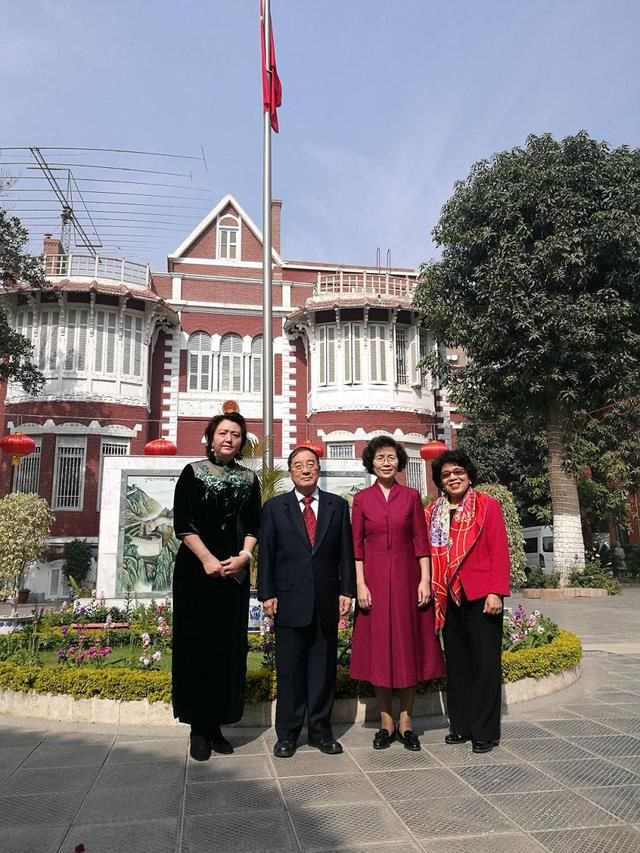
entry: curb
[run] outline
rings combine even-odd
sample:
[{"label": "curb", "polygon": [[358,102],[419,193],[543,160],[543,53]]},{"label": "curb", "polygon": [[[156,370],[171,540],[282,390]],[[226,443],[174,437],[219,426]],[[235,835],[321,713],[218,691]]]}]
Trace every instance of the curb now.
[{"label": "curb", "polygon": [[590,598],[603,597],[607,597],[609,592],[605,589],[595,588],[566,587],[557,589],[542,589],[526,588],[520,591],[523,598],[528,599],[544,599],[551,600],[586,597]]},{"label": "curb", "polygon": [[[3,690],[0,694],[0,714],[68,722],[117,725],[183,726],[173,718],[171,704],[163,702],[149,703],[146,699],[138,701],[122,701],[107,699],[75,699],[67,695],[55,695]],[[581,665],[540,679],[528,678],[502,685],[503,707],[548,695],[574,684],[581,675]],[[378,717],[375,697],[336,699],[331,720],[337,723],[361,723]],[[275,701],[247,705],[241,721],[235,725],[242,727],[272,727],[275,719]],[[414,710],[414,716],[446,716],[446,705],[444,693],[417,694]]]}]

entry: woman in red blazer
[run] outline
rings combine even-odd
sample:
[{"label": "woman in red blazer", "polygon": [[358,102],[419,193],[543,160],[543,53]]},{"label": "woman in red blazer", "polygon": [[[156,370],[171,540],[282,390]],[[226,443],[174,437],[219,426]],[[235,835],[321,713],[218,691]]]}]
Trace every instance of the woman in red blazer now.
[{"label": "woman in red blazer", "polygon": [[503,612],[503,597],[510,593],[510,562],[505,525],[499,501],[472,488],[476,475],[476,468],[464,451],[446,451],[432,463],[433,480],[443,494],[427,507],[426,513],[437,631],[442,629],[447,667],[447,697],[450,731],[444,740],[448,744],[457,744],[472,740],[473,751],[477,753],[489,752],[500,740],[501,684],[501,655]]}]

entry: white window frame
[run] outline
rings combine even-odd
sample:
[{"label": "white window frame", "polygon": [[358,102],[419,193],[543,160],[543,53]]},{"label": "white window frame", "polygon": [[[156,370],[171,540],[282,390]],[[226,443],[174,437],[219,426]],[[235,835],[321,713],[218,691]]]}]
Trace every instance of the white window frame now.
[{"label": "white window frame", "polygon": [[58,354],[60,335],[60,308],[53,307],[41,308],[38,325],[39,342],[37,360],[39,369],[46,375],[56,374],[59,362]]},{"label": "white window frame", "polygon": [[373,323],[368,326],[369,370],[369,381],[373,384],[387,384],[388,379],[387,360],[388,334],[389,330],[388,326],[378,323]]},{"label": "white window frame", "polygon": [[[227,333],[221,339],[220,344],[219,367],[219,381],[218,386],[219,390],[228,393],[243,393],[243,344],[242,339],[237,333]],[[230,348],[228,342],[232,342]],[[225,352],[225,344],[228,351]]]},{"label": "white window frame", "polygon": [[224,260],[233,263],[238,263],[241,259],[241,220],[237,217],[231,214],[226,214],[219,218],[217,223],[216,244],[216,255],[218,260]]},{"label": "white window frame", "polygon": [[262,393],[262,387],[263,353],[263,335],[256,335],[251,342],[250,380],[250,388],[252,393]]},{"label": "white window frame", "polygon": [[318,377],[320,386],[335,386],[336,382],[336,356],[337,326],[334,324],[324,324],[317,327],[316,334],[318,347]]},{"label": "white window frame", "polygon": [[343,349],[344,371],[344,383],[348,385],[357,385],[362,384],[363,340],[363,324],[359,323],[346,323],[343,327]]},{"label": "white window frame", "polygon": [[417,351],[416,368],[416,385],[420,386],[423,390],[428,390],[430,383],[430,373],[424,368],[418,368],[417,365],[428,355],[431,343],[428,329],[423,327],[418,327],[416,332],[417,336],[417,342],[416,347]]},{"label": "white window frame", "polygon": [[187,392],[208,392],[213,390],[213,372],[212,368],[213,358],[211,337],[206,332],[199,330],[190,335],[187,348]]},{"label": "white window frame", "polygon": [[33,493],[38,494],[40,478],[41,460],[42,440],[42,436],[34,437],[32,436],[35,446],[34,452],[22,458],[19,464],[13,467],[12,492],[29,493]]},{"label": "white window frame", "polygon": [[395,381],[397,385],[405,386],[409,385],[410,368],[409,363],[409,331],[407,327],[394,326],[394,357]]},{"label": "white window frame", "polygon": [[100,307],[95,310],[94,333],[94,370],[96,375],[111,378],[116,378],[118,369],[117,358],[118,314],[117,310]]},{"label": "white window frame", "polygon": [[[62,436],[58,435],[56,440],[51,508],[56,511],[82,512],[84,503],[84,491],[86,476],[86,436]],[[64,486],[61,482],[62,477],[68,479],[74,476],[73,467],[78,473],[78,487],[76,496],[60,493]],[[64,472],[62,462],[63,458],[77,460],[73,466],[69,466],[71,473]],[[60,453],[64,450],[79,450],[81,453]],[[60,500],[73,496],[73,504],[68,500]]]},{"label": "white window frame", "polygon": [[[107,457],[119,456],[118,457],[130,455],[130,439],[125,437],[103,436],[101,440],[97,489],[96,509],[100,512],[101,502],[101,486],[103,474],[104,460]],[[112,452],[117,448],[118,452]]]},{"label": "white window frame", "polygon": [[82,307],[68,307],[65,316],[65,335],[63,360],[62,364],[64,373],[86,374],[88,369],[87,346],[89,326],[89,309]]},{"label": "white window frame", "polygon": [[123,376],[130,377],[136,379],[142,379],[142,357],[143,335],[143,316],[125,313],[123,322],[122,371]]},{"label": "white window frame", "polygon": [[353,442],[349,441],[334,441],[330,442],[327,442],[327,459],[350,460],[355,459],[355,446]]}]

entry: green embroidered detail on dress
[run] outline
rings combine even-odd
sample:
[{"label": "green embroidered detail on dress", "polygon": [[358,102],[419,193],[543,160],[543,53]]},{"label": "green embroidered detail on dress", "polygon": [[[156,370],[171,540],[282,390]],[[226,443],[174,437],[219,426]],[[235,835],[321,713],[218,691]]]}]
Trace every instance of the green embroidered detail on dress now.
[{"label": "green embroidered detail on dress", "polygon": [[218,505],[225,504],[228,510],[235,510],[244,504],[250,496],[252,485],[250,480],[243,469],[232,467],[220,468],[221,474],[216,473],[205,464],[196,471],[196,476],[203,484],[207,498],[214,498]]}]

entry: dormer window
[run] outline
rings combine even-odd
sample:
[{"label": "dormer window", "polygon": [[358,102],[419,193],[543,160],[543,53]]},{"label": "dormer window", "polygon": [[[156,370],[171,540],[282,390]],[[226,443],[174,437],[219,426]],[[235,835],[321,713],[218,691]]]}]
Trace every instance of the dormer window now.
[{"label": "dormer window", "polygon": [[240,219],[234,216],[229,214],[222,217],[218,220],[217,237],[217,258],[220,260],[225,260],[236,262],[240,260],[241,253],[240,240]]}]

